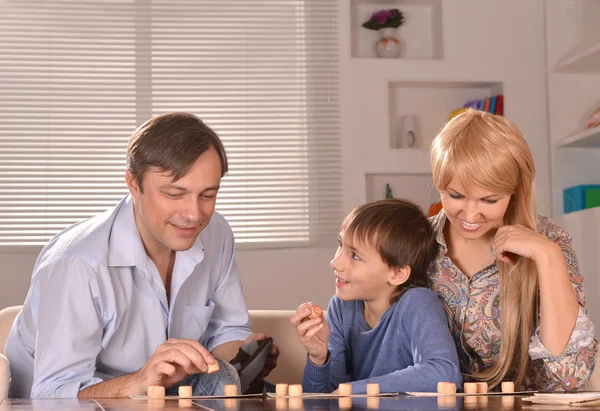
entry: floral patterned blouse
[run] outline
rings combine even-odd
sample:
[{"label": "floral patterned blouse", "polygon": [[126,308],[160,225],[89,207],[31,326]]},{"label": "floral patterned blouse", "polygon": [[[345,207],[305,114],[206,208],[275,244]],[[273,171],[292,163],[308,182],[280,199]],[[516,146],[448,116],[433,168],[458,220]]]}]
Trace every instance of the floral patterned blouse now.
[{"label": "floral patterned blouse", "polygon": [[[447,219],[443,210],[431,220],[435,229],[439,250],[436,258],[429,268],[428,274],[433,284],[432,288],[442,302],[448,314],[451,333],[457,347],[462,372],[467,373],[488,368],[497,360],[500,350],[500,313],[499,300],[500,282],[496,262],[476,273],[469,279],[457,268],[446,254],[447,249],[443,231]],[[563,229],[544,216],[538,216],[538,232],[559,244],[562,250],[574,290],[580,306],[575,328],[563,353],[559,356],[555,356],[548,351],[541,341],[539,326],[532,336],[529,348],[531,362],[524,381],[521,390],[558,391],[572,391],[584,389],[594,367],[598,344],[595,335],[595,330],[585,308],[585,299],[582,287],[583,278],[578,269],[578,264],[569,234]]]}]

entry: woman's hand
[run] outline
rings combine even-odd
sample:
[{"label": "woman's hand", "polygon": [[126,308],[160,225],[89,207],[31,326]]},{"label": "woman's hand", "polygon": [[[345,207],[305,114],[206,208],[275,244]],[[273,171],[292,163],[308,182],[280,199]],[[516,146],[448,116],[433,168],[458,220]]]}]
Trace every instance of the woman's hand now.
[{"label": "woman's hand", "polygon": [[498,229],[492,242],[492,252],[498,260],[508,263],[514,263],[514,255],[518,255],[524,257],[537,261],[541,258],[558,252],[562,257],[562,253],[558,245],[544,236],[535,231],[520,225],[503,226]]},{"label": "woman's hand", "polygon": [[313,319],[309,319],[310,309],[314,304],[311,302],[301,304],[296,310],[296,314],[290,320],[296,330],[300,340],[306,349],[310,359],[315,365],[322,365],[327,361],[328,347],[328,342],[330,335],[330,330],[326,320],[323,316]]}]

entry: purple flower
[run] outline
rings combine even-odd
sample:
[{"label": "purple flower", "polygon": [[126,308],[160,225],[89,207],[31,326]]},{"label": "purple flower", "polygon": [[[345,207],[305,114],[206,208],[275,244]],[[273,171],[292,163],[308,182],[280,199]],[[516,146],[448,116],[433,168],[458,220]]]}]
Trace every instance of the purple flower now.
[{"label": "purple flower", "polygon": [[377,12],[372,15],[370,20],[372,21],[376,20],[379,24],[384,24],[388,18],[389,16],[389,14],[387,10],[382,10]]}]

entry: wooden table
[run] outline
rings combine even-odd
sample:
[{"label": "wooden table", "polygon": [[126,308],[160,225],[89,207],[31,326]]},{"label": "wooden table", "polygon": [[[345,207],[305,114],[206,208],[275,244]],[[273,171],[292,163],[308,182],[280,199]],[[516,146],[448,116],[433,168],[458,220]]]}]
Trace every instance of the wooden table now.
[{"label": "wooden table", "polygon": [[364,398],[314,398],[294,399],[257,397],[253,398],[208,400],[176,400],[170,401],[156,400],[109,399],[87,400],[68,399],[42,400],[27,400],[7,399],[0,404],[0,411],[16,410],[20,411],[37,410],[98,411],[139,410],[145,409],[166,410],[243,411],[254,410],[260,411],[299,410],[323,411],[368,410],[409,410],[413,411],[428,410],[501,410],[505,411],[525,409],[549,411],[558,410],[600,410],[600,406],[590,407],[547,406],[534,406],[521,400],[522,396],[489,396],[467,397],[415,397],[402,394],[396,397]]}]

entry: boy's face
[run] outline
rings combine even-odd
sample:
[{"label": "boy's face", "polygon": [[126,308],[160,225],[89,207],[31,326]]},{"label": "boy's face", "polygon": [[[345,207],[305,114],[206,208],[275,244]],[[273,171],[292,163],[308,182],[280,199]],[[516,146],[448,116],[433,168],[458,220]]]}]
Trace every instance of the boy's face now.
[{"label": "boy's face", "polygon": [[128,172],[126,177],[129,188],[134,200],[135,219],[143,242],[150,257],[170,251],[181,251],[189,249],[193,245],[201,231],[208,225],[214,211],[217,194],[221,179],[221,165],[220,158],[216,150],[212,146],[198,158],[187,173],[177,181],[172,181],[171,174],[150,169],[143,178],[142,192],[134,177]]},{"label": "boy's face", "polygon": [[383,261],[377,250],[368,244],[360,243],[354,243],[352,238],[348,238],[343,231],[339,236],[339,244],[334,257],[330,264],[336,275],[336,296],[344,301],[359,300],[384,304],[389,304],[390,299],[396,287],[405,281],[398,282],[398,271],[390,268]]}]

